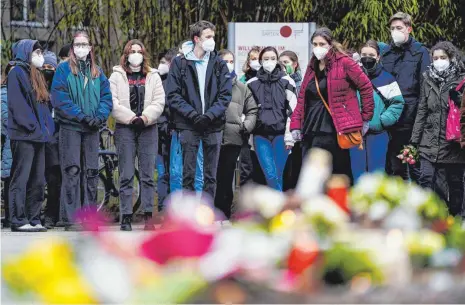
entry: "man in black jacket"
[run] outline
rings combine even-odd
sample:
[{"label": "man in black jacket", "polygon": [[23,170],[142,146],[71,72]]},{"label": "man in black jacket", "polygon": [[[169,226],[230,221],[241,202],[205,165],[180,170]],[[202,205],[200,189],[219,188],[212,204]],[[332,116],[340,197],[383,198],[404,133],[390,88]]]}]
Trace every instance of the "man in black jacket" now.
[{"label": "man in black jacket", "polygon": [[166,89],[166,96],[171,109],[173,122],[178,133],[183,153],[183,188],[194,192],[194,185],[197,155],[200,140],[202,141],[204,157],[204,191],[214,198],[216,190],[216,178],[219,155],[222,139],[222,132],[225,122],[225,112],[231,100],[232,83],[229,71],[226,64],[217,54],[215,50],[215,26],[207,21],[200,21],[191,26],[190,33],[191,40],[182,45],[182,55],[173,60],[168,77]]},{"label": "man in black jacket", "polygon": [[410,179],[417,181],[419,177],[419,171],[418,167],[410,167],[410,172],[407,164],[403,164],[397,157],[404,145],[408,145],[410,140],[419,102],[422,75],[430,64],[430,57],[428,51],[424,46],[409,35],[412,31],[412,19],[410,15],[402,12],[398,12],[390,18],[389,24],[392,38],[392,42],[383,52],[381,61],[385,69],[395,77],[400,87],[405,103],[402,115],[397,123],[389,129],[390,138],[386,160],[386,172],[391,175],[401,176],[405,181]]}]

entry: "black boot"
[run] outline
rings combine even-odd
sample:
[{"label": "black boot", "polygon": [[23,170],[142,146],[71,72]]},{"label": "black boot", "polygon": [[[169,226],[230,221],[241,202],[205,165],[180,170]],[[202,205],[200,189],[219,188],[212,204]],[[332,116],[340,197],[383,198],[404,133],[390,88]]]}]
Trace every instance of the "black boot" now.
[{"label": "black boot", "polygon": [[131,220],[132,222],[132,214],[123,214],[120,228],[121,231],[132,231]]},{"label": "black boot", "polygon": [[144,227],[144,231],[151,231],[155,230],[155,225],[154,227],[152,213],[150,212],[145,212],[144,215],[145,226]]}]

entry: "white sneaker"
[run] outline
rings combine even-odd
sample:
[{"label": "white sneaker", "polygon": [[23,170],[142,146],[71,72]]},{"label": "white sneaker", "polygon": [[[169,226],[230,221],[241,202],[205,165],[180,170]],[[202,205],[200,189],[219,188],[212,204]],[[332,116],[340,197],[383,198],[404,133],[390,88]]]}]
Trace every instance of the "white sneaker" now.
[{"label": "white sneaker", "polygon": [[47,229],[40,224],[38,224],[34,226],[32,226],[30,227],[34,229],[38,232],[47,232]]},{"label": "white sneaker", "polygon": [[20,227],[12,226],[11,227],[11,231],[14,232],[34,232],[35,230],[35,228],[29,224],[26,224]]}]

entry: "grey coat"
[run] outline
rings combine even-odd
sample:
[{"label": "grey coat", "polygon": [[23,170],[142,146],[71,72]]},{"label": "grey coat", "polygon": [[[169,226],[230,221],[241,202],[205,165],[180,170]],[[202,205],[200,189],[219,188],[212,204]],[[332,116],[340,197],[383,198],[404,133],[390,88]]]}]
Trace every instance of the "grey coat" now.
[{"label": "grey coat", "polygon": [[425,72],[423,75],[424,79],[421,88],[421,94],[416,118],[411,139],[411,143],[419,146],[419,152],[420,156],[434,163],[442,163],[465,164],[465,150],[462,150],[459,143],[446,140],[446,124],[449,108],[448,104],[449,90],[456,88],[460,81],[464,79],[465,75],[463,74],[446,81],[441,87]]},{"label": "grey coat", "polygon": [[[226,121],[222,145],[231,145],[242,146],[247,137],[254,129],[257,117],[258,108],[252,94],[245,84],[238,82],[236,77],[233,81],[232,92],[232,99],[226,111]],[[243,114],[245,118],[243,121]]]}]

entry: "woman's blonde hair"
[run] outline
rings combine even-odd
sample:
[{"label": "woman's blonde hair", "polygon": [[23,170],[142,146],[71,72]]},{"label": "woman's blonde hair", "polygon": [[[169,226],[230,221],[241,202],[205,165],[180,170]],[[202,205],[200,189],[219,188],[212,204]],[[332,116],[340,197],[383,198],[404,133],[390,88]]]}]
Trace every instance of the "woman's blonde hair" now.
[{"label": "woman's blonde hair", "polygon": [[242,70],[245,73],[247,73],[251,68],[249,63],[251,54],[254,53],[260,54],[260,47],[256,46],[253,46],[249,51],[247,56],[247,60],[244,63]]}]

